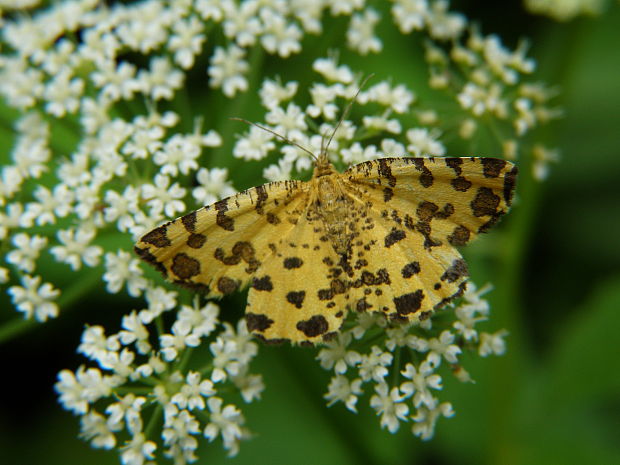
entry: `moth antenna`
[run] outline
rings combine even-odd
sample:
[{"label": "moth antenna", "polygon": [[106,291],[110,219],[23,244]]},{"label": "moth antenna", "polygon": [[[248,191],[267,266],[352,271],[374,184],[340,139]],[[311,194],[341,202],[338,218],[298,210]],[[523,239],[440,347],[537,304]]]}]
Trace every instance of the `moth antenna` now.
[{"label": "moth antenna", "polygon": [[365,78],[360,85],[356,93],[353,98],[349,101],[338,122],[336,126],[328,140],[327,144],[325,146],[325,152],[327,152],[329,146],[342,123],[348,115],[351,109],[359,94],[369,79],[373,77],[375,73],[372,73]]},{"label": "moth antenna", "polygon": [[310,155],[314,160],[318,160],[315,154],[299,144],[276,132],[272,130],[257,123],[246,120],[242,118],[234,117],[230,117],[229,119],[238,121],[243,122],[249,125],[257,127],[279,138],[288,143],[297,147]]}]

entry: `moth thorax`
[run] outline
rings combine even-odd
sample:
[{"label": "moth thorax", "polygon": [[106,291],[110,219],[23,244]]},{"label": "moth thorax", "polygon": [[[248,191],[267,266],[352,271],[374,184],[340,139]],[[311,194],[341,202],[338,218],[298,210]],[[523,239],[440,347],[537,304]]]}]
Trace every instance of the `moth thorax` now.
[{"label": "moth thorax", "polygon": [[335,250],[339,253],[347,253],[349,239],[347,219],[352,209],[352,200],[344,193],[338,174],[320,177],[317,181],[317,213],[321,217],[327,236]]},{"label": "moth thorax", "polygon": [[313,177],[320,177],[335,173],[333,166],[329,160],[325,151],[323,151],[319,156],[316,161]]}]

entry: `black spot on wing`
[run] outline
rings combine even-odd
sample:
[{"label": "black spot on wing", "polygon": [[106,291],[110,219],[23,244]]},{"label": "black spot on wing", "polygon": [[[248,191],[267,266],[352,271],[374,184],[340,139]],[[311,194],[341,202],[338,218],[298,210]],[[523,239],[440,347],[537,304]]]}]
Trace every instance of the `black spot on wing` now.
[{"label": "black spot on wing", "polygon": [[422,302],[424,298],[424,293],[422,289],[420,289],[414,292],[405,294],[400,296],[393,299],[395,306],[398,315],[407,315],[415,312],[419,310],[421,306]]},{"label": "black spot on wing", "polygon": [[269,275],[258,278],[254,277],[251,284],[252,288],[261,291],[265,291],[269,292],[273,290],[273,284]]},{"label": "black spot on wing", "polygon": [[274,321],[264,314],[246,313],[245,317],[248,330],[251,331],[258,331],[263,332],[271,327]]},{"label": "black spot on wing", "polygon": [[499,176],[501,172],[508,163],[504,160],[493,158],[482,158],[481,162],[483,166],[483,175],[488,178],[495,178]]},{"label": "black spot on wing", "polygon": [[188,279],[199,274],[200,272],[200,262],[194,258],[191,257],[185,253],[181,252],[175,255],[172,261],[171,270],[175,275],[184,280]]},{"label": "black spot on wing", "polygon": [[140,241],[145,243],[150,244],[156,247],[161,248],[167,247],[171,245],[171,241],[167,236],[167,229],[170,223],[159,227],[154,229],[148,233],[143,236]]},{"label": "black spot on wing", "polygon": [[329,328],[328,323],[324,316],[320,315],[315,315],[310,318],[311,319],[299,321],[296,326],[299,331],[303,332],[305,336],[310,338],[318,336],[327,332]]}]

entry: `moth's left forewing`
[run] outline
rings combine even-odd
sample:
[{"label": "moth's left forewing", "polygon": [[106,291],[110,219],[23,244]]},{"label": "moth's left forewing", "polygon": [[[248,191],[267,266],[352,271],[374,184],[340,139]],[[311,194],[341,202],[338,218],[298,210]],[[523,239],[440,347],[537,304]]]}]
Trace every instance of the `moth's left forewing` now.
[{"label": "moth's left forewing", "polygon": [[220,296],[233,292],[249,283],[257,270],[272,254],[272,245],[278,238],[286,235],[293,229],[296,219],[305,208],[307,183],[296,181],[270,183],[244,191],[167,223],[147,233],[137,242],[135,249],[139,256],[159,270],[168,279],[178,284],[197,290],[202,290],[210,296]]}]

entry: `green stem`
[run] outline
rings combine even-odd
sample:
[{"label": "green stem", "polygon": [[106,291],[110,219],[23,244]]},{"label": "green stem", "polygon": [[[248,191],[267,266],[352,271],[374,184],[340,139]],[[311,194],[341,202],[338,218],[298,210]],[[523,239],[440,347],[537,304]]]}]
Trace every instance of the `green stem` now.
[{"label": "green stem", "polygon": [[491,464],[500,463],[508,465],[522,463],[522,458],[517,455],[520,447],[515,436],[516,427],[514,421],[520,393],[514,381],[525,373],[529,350],[523,322],[524,306],[522,299],[523,279],[525,273],[524,264],[532,234],[533,225],[537,211],[541,189],[539,184],[531,174],[531,160],[524,160],[520,165],[521,175],[518,184],[519,197],[509,218],[511,224],[502,248],[502,271],[495,280],[496,290],[490,297],[492,308],[496,310],[494,320],[497,326],[508,329],[510,333],[509,342],[510,348],[505,356],[493,363],[493,376],[491,380],[490,393],[489,443],[491,447],[486,461]]},{"label": "green stem", "polygon": [[32,319],[14,319],[4,324],[0,329],[0,344],[9,341],[39,325],[39,323]]},{"label": "green stem", "polygon": [[154,430],[160,417],[162,413],[163,409],[162,405],[158,403],[155,408],[152,415],[149,420],[144,432],[146,438],[155,438]]}]

